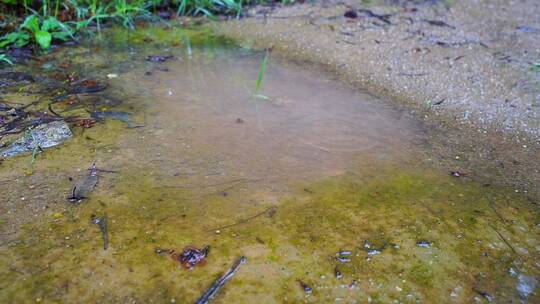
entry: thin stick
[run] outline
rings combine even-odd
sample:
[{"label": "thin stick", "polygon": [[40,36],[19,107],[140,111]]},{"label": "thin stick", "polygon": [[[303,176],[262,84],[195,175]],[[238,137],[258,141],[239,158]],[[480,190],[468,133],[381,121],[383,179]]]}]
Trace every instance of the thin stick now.
[{"label": "thin stick", "polygon": [[233,227],[247,222],[256,218],[260,216],[268,213],[270,214],[271,212],[276,210],[278,208],[275,206],[273,206],[268,208],[263,211],[245,219],[242,219],[232,224],[227,225],[212,229],[206,230],[209,231],[214,231],[221,230]]},{"label": "thin stick", "polygon": [[52,103],[51,101],[48,105],[48,110],[53,114],[58,117],[63,118],[63,116],[62,116],[56,112],[52,109]]},{"label": "thin stick", "polygon": [[196,185],[176,186],[172,186],[165,185],[160,187],[163,188],[172,188],[187,189],[191,189],[206,188],[215,187],[223,185],[232,184],[251,183],[260,181],[263,179],[247,179],[239,178],[241,179],[236,179],[217,183],[204,185]]},{"label": "thin stick", "polygon": [[488,224],[496,233],[499,237],[513,252],[513,253],[517,255],[518,254],[516,250],[514,248],[506,239],[492,224]]},{"label": "thin stick", "polygon": [[490,197],[488,197],[488,203],[490,207],[502,222],[506,222],[504,218],[502,216],[498,211],[495,206],[493,201],[492,201]]},{"label": "thin stick", "polygon": [[235,275],[241,265],[247,263],[247,257],[241,256],[233,265],[227,272],[213,282],[212,284],[206,291],[195,303],[198,304],[206,304],[210,302],[218,293],[223,286]]}]

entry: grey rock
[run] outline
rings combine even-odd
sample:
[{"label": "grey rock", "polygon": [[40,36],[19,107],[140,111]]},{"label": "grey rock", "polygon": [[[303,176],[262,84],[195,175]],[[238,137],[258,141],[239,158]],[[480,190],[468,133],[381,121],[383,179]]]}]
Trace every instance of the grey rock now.
[{"label": "grey rock", "polygon": [[67,124],[63,121],[55,121],[44,124],[38,126],[31,131],[31,135],[27,133],[0,152],[1,157],[10,157],[25,153],[34,151],[37,147],[43,149],[59,145],[73,136],[73,135]]}]

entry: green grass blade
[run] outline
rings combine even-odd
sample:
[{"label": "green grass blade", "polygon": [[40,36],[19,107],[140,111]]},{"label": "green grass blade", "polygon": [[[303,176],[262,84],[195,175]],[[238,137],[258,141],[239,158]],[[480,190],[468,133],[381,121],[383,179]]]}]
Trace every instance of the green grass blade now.
[{"label": "green grass blade", "polygon": [[262,85],[268,62],[268,50],[267,52],[266,50],[265,55],[261,63],[255,88],[253,95],[258,95],[259,92],[262,86]]},{"label": "green grass blade", "polygon": [[8,56],[4,54],[0,54],[0,62],[4,62],[10,65],[11,65],[15,64],[7,57]]}]

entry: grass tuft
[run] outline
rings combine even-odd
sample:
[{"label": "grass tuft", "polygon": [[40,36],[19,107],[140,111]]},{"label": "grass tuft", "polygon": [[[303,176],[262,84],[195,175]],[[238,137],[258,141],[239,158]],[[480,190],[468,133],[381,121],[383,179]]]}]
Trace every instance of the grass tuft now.
[{"label": "grass tuft", "polygon": [[[171,12],[176,12],[176,15],[205,16],[212,18],[216,15],[226,15],[241,18],[244,6],[272,2],[291,3],[291,0],[49,0],[31,1],[1,0],[0,13],[4,16],[9,16],[15,18],[0,18],[0,49],[11,48],[19,48],[28,45],[35,45],[46,51],[54,41],[64,41],[75,38],[79,34],[92,34],[94,26],[99,34],[104,23],[118,23],[127,28],[134,29],[137,20],[163,20],[155,15],[158,11]],[[0,56],[0,61],[9,63],[8,58]],[[17,24],[17,19],[22,21]]]}]

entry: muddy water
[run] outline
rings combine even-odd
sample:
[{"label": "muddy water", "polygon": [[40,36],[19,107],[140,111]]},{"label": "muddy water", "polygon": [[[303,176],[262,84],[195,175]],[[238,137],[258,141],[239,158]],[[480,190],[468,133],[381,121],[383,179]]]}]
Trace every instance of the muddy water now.
[{"label": "muddy water", "polygon": [[[3,241],[0,251],[0,302],[193,303],[211,283],[242,255],[248,260],[213,302],[220,303],[291,303],[484,302],[537,302],[540,246],[538,211],[526,195],[477,181],[472,174],[456,178],[436,158],[430,143],[433,135],[413,114],[341,84],[319,68],[271,59],[260,93],[267,98],[252,97],[262,54],[221,44],[198,45],[176,37],[177,31],[159,37],[170,39],[162,44],[126,47],[123,40],[96,53],[82,46],[62,51],[59,56],[95,66],[94,73],[116,73],[108,89],[127,93],[119,109],[134,112],[134,119],[142,128],[127,129],[122,122],[110,120],[86,130],[75,129],[75,138],[58,148],[46,150],[32,165],[28,155],[4,161],[0,168]],[[93,160],[101,168],[118,172],[100,172],[98,185],[90,198],[75,206],[65,200],[71,186],[68,177],[82,177]],[[188,271],[166,254],[156,254],[157,248],[181,250],[187,245],[211,248],[205,264]],[[105,251],[99,228],[91,222],[91,215],[108,216],[109,246]],[[157,54],[176,56],[163,64],[144,61],[144,57]],[[299,280],[313,289],[306,294]],[[136,43],[141,36],[133,36],[128,42]]]}]

